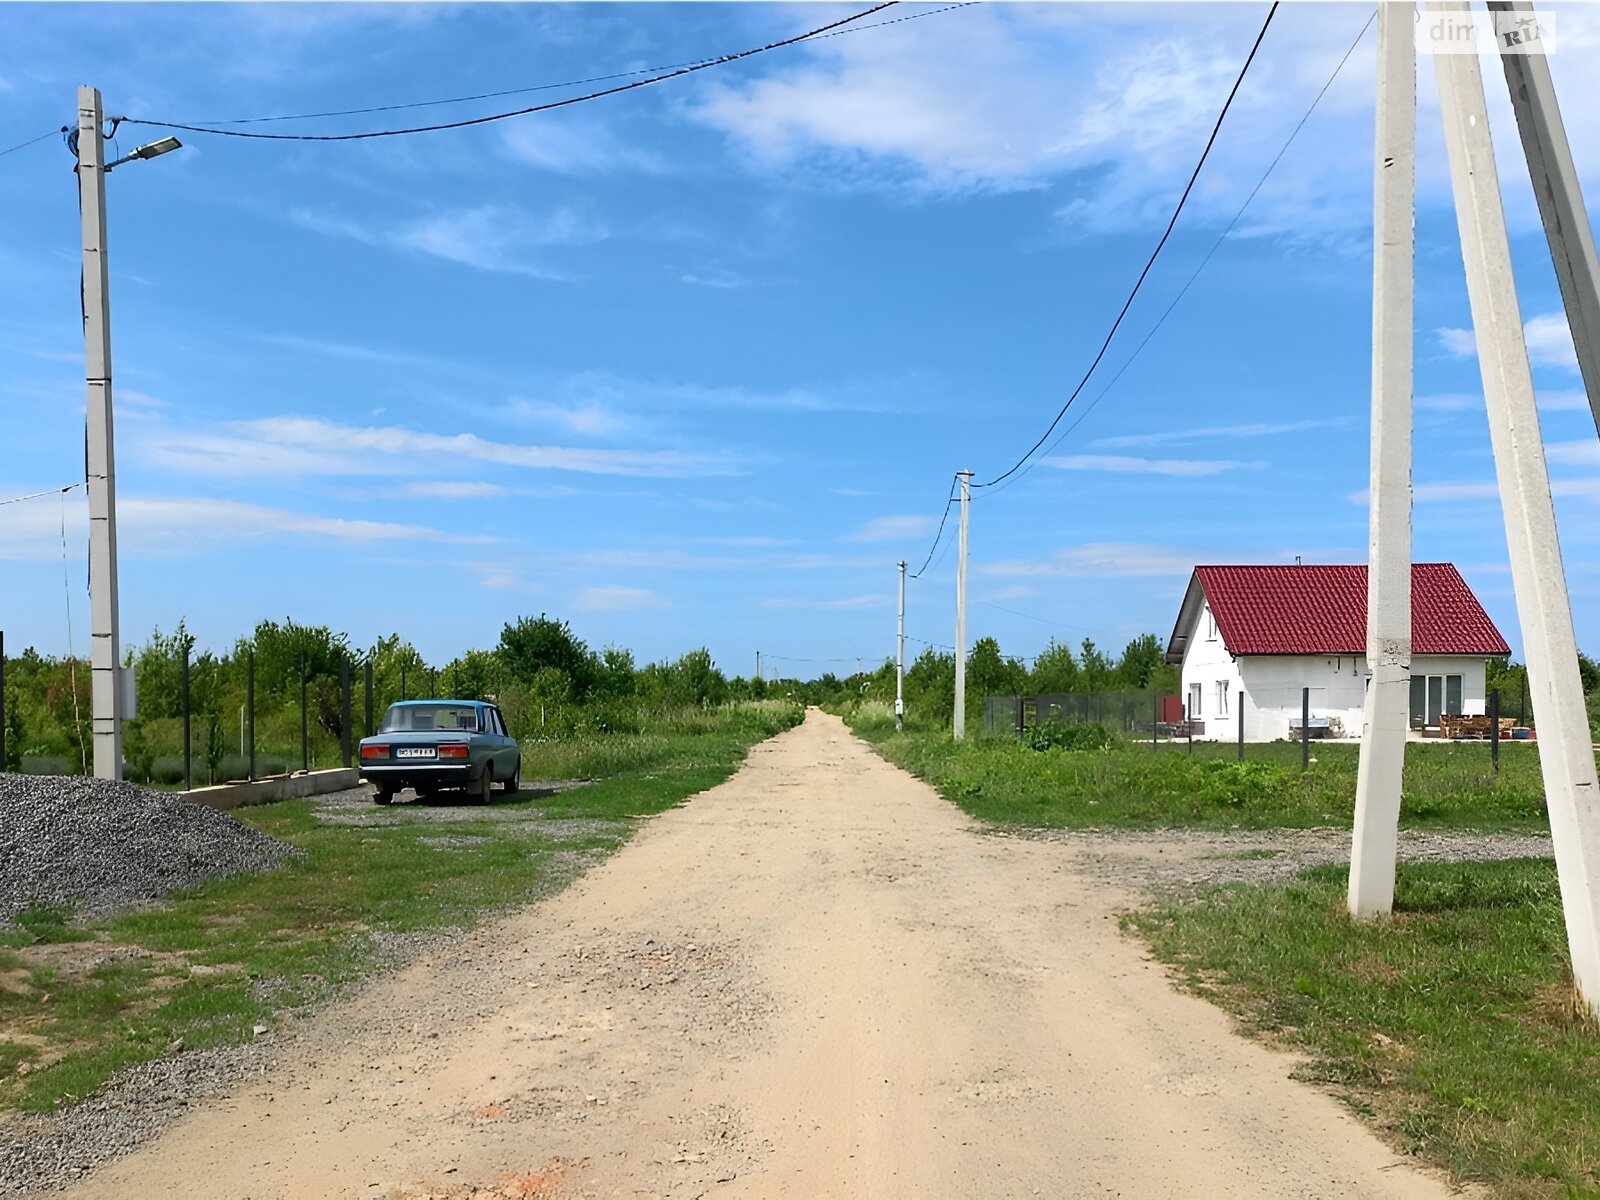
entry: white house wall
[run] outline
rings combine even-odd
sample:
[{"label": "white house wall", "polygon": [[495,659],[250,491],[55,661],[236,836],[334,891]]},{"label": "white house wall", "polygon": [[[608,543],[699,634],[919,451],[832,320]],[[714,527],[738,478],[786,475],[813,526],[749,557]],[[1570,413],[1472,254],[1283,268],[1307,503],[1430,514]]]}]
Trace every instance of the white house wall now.
[{"label": "white house wall", "polygon": [[[1291,737],[1291,721],[1298,721],[1302,708],[1302,689],[1309,686],[1312,717],[1338,717],[1348,738],[1361,736],[1368,672],[1364,655],[1326,655],[1304,656],[1274,655],[1232,657],[1212,622],[1208,604],[1202,604],[1187,640],[1181,671],[1181,694],[1188,704],[1194,683],[1201,684],[1200,718],[1205,730],[1195,736],[1210,740],[1231,740],[1238,736],[1238,705],[1244,704],[1246,741],[1256,742]],[[1413,660],[1413,674],[1463,676],[1462,713],[1477,716],[1486,712],[1486,658],[1479,656],[1417,656]],[[1227,683],[1229,701],[1227,714],[1218,713],[1218,682]]]}]

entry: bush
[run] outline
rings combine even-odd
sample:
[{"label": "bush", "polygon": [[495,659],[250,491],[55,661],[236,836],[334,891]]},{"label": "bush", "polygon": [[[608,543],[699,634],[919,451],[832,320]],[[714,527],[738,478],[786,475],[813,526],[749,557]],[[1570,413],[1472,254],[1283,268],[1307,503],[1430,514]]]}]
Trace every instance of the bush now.
[{"label": "bush", "polygon": [[1086,724],[1057,721],[1048,721],[1025,728],[1021,736],[1022,743],[1032,749],[1041,751],[1055,749],[1074,751],[1107,751],[1118,745],[1121,739],[1105,726],[1095,723]]}]

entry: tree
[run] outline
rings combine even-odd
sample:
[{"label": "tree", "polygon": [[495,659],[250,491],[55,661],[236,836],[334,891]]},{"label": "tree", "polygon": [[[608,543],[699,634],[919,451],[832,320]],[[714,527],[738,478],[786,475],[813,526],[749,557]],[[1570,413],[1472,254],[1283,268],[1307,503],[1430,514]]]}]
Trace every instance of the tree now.
[{"label": "tree", "polygon": [[1027,689],[1027,672],[1019,663],[1004,658],[998,641],[990,636],[978,640],[973,647],[967,663],[967,696],[971,705],[988,696],[1014,696],[1022,694]]},{"label": "tree", "polygon": [[597,666],[596,689],[598,695],[607,699],[619,699],[631,696],[636,692],[638,684],[635,660],[631,651],[614,646],[607,646],[601,653]]},{"label": "tree", "polygon": [[586,699],[594,688],[598,672],[595,657],[584,642],[574,635],[567,623],[541,615],[537,618],[520,617],[515,624],[505,624],[496,653],[512,678],[529,686],[541,670],[550,669],[562,671],[570,681],[572,698],[580,702]]},{"label": "tree", "polygon": [[1099,650],[1092,639],[1086,637],[1081,644],[1081,658],[1080,662],[1084,685],[1083,690],[1093,693],[1097,693],[1111,690],[1114,682],[1114,667],[1105,654]]},{"label": "tree", "polygon": [[504,670],[500,660],[493,652],[481,650],[469,650],[439,671],[438,690],[441,696],[459,699],[486,699],[498,695]]},{"label": "tree", "polygon": [[1081,673],[1071,648],[1052,639],[1044,650],[1035,660],[1030,677],[1031,690],[1034,694],[1043,695],[1076,692],[1081,685]]},{"label": "tree", "polygon": [[1165,664],[1165,653],[1155,634],[1145,633],[1131,640],[1124,650],[1116,668],[1119,683],[1124,689],[1141,690],[1150,685],[1154,676]]},{"label": "tree", "polygon": [[0,764],[0,770],[16,772],[21,770],[25,730],[19,701],[12,695],[8,693],[6,697],[5,710],[3,716],[6,736],[4,762]]}]

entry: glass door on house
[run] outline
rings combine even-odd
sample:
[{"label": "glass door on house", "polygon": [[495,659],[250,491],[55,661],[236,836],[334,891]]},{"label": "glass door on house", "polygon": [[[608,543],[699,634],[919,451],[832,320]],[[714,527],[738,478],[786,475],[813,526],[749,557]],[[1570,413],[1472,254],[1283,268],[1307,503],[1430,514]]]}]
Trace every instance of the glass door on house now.
[{"label": "glass door on house", "polygon": [[1461,715],[1463,700],[1463,676],[1458,674],[1445,675],[1412,675],[1410,682],[1410,722],[1413,728],[1434,727],[1439,726],[1441,714]]}]

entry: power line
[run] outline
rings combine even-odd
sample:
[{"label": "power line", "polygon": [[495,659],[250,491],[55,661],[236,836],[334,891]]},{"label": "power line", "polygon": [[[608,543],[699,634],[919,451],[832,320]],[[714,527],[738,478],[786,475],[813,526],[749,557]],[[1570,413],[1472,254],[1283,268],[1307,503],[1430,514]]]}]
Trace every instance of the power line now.
[{"label": "power line", "polygon": [[[1200,275],[1230,235],[1305,126],[1375,21],[1375,10],[1368,18],[1322,87],[1240,207],[1181,288],[1121,367],[1071,424],[1064,429],[1046,449],[1047,454],[1052,451],[1082,423],[1131,366],[1195,283]],[[1030,464],[1020,475],[1026,475],[1034,464]]]},{"label": "power line", "polygon": [[1095,631],[1087,628],[1040,617],[989,602],[981,601],[975,601],[980,605],[1015,616],[1062,628],[1093,635]]},{"label": "power line", "polygon": [[125,123],[219,136],[261,140],[339,142],[434,132],[471,127],[569,106],[637,89],[714,67],[731,63],[818,37],[893,6],[900,0],[886,0],[870,8],[796,36],[675,69],[617,86],[511,111],[457,121],[414,127],[341,134],[288,134],[257,132],[127,117]]},{"label": "power line", "polygon": [[67,493],[87,485],[83,482],[77,482],[72,484],[57,488],[52,488],[33,493],[0,500],[0,506],[10,505],[43,497]]},{"label": "power line", "polygon": [[68,132],[68,126],[62,126],[57,129],[50,130],[38,136],[0,151],[1,157],[35,144],[47,138]]},{"label": "power line", "polygon": [[1147,260],[1134,285],[1090,365],[1046,430],[1021,458],[1003,473],[975,487],[993,486],[1015,473],[1047,442],[1108,351],[1111,343],[1173,231],[1214,145],[1233,102],[1255,57],[1279,6],[1279,0],[1273,0],[1265,19],[1220,111],[1200,156],[1160,239]]},{"label": "power line", "polygon": [[917,579],[925,572],[932,560],[935,552],[938,548],[947,524],[948,516],[951,508],[956,502],[957,477],[952,476],[951,487],[935,538],[926,558],[916,572],[908,574],[907,579]]},{"label": "power line", "polygon": [[954,651],[954,646],[929,641],[906,634],[906,640],[913,641],[925,646],[935,649]]},{"label": "power line", "polygon": [[[200,126],[249,125],[370,114],[463,103],[579,86],[715,63],[719,59],[714,56],[678,63],[646,67],[564,81],[513,88],[470,95],[338,110],[248,118],[194,120],[193,125]],[[807,35],[798,41],[820,40],[920,19],[975,5],[979,0],[964,0],[964,2],[874,23]]]}]

